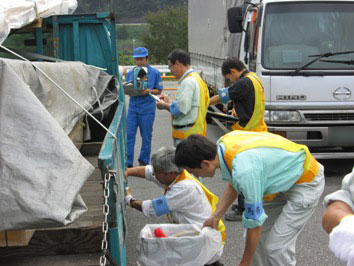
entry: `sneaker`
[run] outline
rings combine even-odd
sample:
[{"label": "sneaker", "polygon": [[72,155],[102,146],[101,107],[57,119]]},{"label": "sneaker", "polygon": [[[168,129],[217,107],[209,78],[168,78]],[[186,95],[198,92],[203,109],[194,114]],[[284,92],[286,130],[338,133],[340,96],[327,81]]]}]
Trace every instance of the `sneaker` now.
[{"label": "sneaker", "polygon": [[147,164],[142,161],[139,160],[139,166],[146,166]]},{"label": "sneaker", "polygon": [[231,209],[231,210],[236,211],[234,210],[238,209],[238,204],[232,204]]},{"label": "sneaker", "polygon": [[228,221],[242,221],[242,212],[240,210],[236,208],[236,210],[232,210],[232,209],[225,214],[225,219]]}]

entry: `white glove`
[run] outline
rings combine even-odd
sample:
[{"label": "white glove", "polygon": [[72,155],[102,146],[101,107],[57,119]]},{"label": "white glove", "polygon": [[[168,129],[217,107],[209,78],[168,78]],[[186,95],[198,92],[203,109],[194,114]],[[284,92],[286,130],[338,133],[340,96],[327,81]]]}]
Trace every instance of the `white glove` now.
[{"label": "white glove", "polygon": [[131,200],[135,200],[135,198],[131,195],[131,191],[130,187],[126,187],[126,191],[125,202],[126,205],[131,206],[130,204]]},{"label": "white glove", "polygon": [[330,240],[329,241],[329,247],[336,257],[344,261],[349,263],[346,265],[354,266],[354,215],[350,215],[343,218],[339,224],[333,229],[329,236]]},{"label": "white glove", "polygon": [[129,206],[130,206],[130,204],[131,200],[135,200],[132,195],[128,194],[130,195],[125,196],[125,204]]}]

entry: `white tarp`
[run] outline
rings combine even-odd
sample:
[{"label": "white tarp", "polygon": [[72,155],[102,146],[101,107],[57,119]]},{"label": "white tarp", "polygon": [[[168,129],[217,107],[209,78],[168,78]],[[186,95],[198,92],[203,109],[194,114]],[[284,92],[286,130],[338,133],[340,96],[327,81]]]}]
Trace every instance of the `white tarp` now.
[{"label": "white tarp", "polygon": [[48,17],[52,15],[71,14],[74,12],[77,7],[77,0],[8,0],[4,0],[0,2],[0,43],[1,45],[8,35],[11,29],[17,29],[29,24],[37,18],[43,18]]},{"label": "white tarp", "polygon": [[53,227],[65,225],[71,223],[87,210],[79,192],[83,184],[95,168],[82,156],[62,128],[46,109],[29,87],[18,75],[6,60],[0,60],[0,188],[0,231],[7,230]]},{"label": "white tarp", "polygon": [[[94,168],[79,152],[67,135],[75,125],[84,116],[84,111],[74,103],[28,62],[8,59],[0,59],[0,206],[0,231],[7,230],[53,227],[66,225],[76,220],[87,208],[79,194],[82,186],[91,174]],[[80,62],[62,62],[52,63],[36,62],[35,65],[39,67],[83,106],[88,109],[97,102],[98,98],[104,99],[100,106],[102,111],[111,102],[117,102],[117,89],[114,77],[95,67],[86,65]]]},{"label": "white tarp", "polygon": [[[52,63],[44,62],[34,62],[34,64],[40,68],[65,90],[78,102],[87,110],[92,110],[92,105],[97,102],[97,99],[104,93],[112,79],[112,76],[96,67],[87,65],[81,62],[68,62],[61,62]],[[68,135],[73,128],[84,115],[84,111],[62,92],[49,80],[46,77],[33,67],[31,63],[20,60],[4,59],[0,59],[4,63],[12,68],[17,75],[24,83],[28,85],[33,92],[49,112],[56,120]],[[117,95],[112,100],[114,103],[117,99]],[[118,91],[114,87],[113,90]]]}]

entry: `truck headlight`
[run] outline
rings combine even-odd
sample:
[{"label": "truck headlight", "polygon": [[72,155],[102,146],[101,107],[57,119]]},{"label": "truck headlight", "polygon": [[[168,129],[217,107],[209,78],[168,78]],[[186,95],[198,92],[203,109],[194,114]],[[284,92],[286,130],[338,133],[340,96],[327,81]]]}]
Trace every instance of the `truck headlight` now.
[{"label": "truck headlight", "polygon": [[266,110],[265,110],[264,114],[264,118],[265,122],[269,122],[270,120],[270,111]]},{"label": "truck headlight", "polygon": [[298,111],[265,111],[265,121],[284,122],[297,122],[301,121],[301,117]]}]

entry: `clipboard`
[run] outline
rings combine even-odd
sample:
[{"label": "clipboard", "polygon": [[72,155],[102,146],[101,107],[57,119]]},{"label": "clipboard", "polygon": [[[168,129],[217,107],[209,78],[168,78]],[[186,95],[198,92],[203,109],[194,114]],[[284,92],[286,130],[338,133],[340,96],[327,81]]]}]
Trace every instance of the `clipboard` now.
[{"label": "clipboard", "polygon": [[162,101],[161,100],[160,98],[155,95],[154,95],[150,93],[148,94],[158,102]]}]

